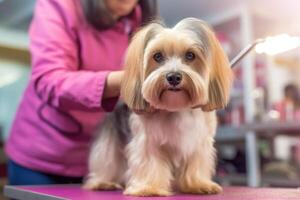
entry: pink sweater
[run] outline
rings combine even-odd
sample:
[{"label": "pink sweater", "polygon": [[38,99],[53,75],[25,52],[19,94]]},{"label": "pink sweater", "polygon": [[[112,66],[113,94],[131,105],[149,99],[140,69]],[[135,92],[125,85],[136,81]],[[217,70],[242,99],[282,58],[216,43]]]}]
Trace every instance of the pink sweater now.
[{"label": "pink sweater", "polygon": [[78,0],[38,0],[30,30],[30,48],[32,56],[32,71],[30,81],[25,91],[14,120],[10,135],[5,148],[9,158],[21,165],[38,171],[67,176],[82,176],[86,174],[89,145],[95,128],[103,118],[105,111],[112,111],[117,99],[102,99],[106,78],[109,72],[121,69],[125,51],[128,45],[129,31],[135,30],[140,23],[141,16],[140,7],[136,7],[133,17],[121,19],[113,28],[103,31],[98,31],[89,25],[85,19]]}]

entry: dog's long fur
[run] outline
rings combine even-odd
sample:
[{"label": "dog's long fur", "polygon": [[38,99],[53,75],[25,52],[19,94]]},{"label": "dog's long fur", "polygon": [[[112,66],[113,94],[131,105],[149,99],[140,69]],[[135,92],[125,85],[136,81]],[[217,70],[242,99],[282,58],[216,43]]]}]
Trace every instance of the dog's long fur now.
[{"label": "dog's long fur", "polygon": [[[152,23],[139,31],[134,37],[127,51],[125,73],[121,91],[122,98],[133,112],[129,113],[123,105],[118,106],[115,112],[109,115],[102,125],[99,136],[92,148],[89,161],[89,172],[84,187],[90,189],[115,189],[125,187],[124,194],[142,196],[170,195],[175,190],[187,193],[218,193],[223,189],[211,180],[215,170],[215,158],[214,139],[217,123],[214,109],[222,108],[227,104],[232,78],[232,73],[228,60],[212,30],[205,22],[194,18],[185,18],[174,27],[170,29],[158,23]],[[171,79],[166,78],[171,73]],[[129,117],[128,126],[126,122]],[[177,77],[176,81],[174,73]]]}]

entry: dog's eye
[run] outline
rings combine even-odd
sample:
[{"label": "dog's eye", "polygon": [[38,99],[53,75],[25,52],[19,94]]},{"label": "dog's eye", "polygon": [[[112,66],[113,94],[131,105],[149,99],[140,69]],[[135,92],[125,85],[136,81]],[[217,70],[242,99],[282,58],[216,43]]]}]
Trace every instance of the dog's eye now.
[{"label": "dog's eye", "polygon": [[164,61],[164,57],[162,53],[161,52],[157,52],[159,53],[155,53],[153,56],[153,59],[158,63],[160,63]]},{"label": "dog's eye", "polygon": [[195,58],[195,54],[192,52],[187,52],[185,55],[185,59],[188,61],[193,61]]}]

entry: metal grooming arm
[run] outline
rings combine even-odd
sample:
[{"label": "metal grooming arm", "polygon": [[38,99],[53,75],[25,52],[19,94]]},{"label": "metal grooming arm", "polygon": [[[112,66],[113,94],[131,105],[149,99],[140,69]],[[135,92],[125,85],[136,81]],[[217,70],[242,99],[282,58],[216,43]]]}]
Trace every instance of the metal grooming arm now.
[{"label": "metal grooming arm", "polygon": [[255,42],[249,45],[245,48],[239,52],[239,54],[232,59],[230,63],[231,68],[232,68],[241,60],[254,48],[257,44],[262,43],[266,40],[264,39],[257,39]]}]

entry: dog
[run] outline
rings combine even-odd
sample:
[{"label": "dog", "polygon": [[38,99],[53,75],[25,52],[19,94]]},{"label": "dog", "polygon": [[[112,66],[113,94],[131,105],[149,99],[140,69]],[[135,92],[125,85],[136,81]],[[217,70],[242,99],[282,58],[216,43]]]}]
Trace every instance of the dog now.
[{"label": "dog", "polygon": [[108,190],[125,188],[124,195],[145,196],[168,196],[176,192],[199,194],[212,194],[221,192],[222,188],[212,180],[215,170],[215,158],[214,137],[217,125],[215,110],[225,107],[229,99],[233,76],[228,59],[210,26],[200,19],[192,18],[187,18],[182,20],[172,28],[168,28],[161,23],[151,23],[137,32],[134,36],[128,48],[125,60],[125,72],[121,88],[121,97],[129,108],[122,104],[104,120],[98,137],[92,147],[89,160],[89,173],[83,187],[93,190]]}]

